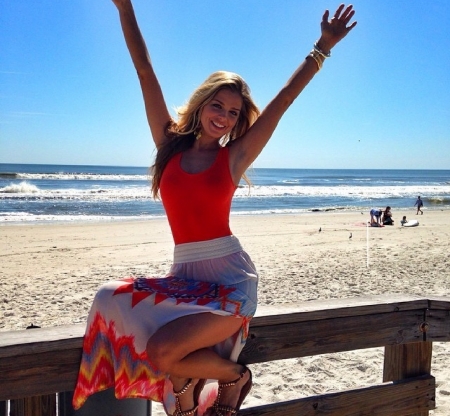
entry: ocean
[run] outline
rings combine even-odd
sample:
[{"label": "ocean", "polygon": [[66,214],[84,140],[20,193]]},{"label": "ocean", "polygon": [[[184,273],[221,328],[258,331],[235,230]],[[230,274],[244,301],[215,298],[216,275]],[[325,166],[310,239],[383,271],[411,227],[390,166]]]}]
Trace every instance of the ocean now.
[{"label": "ocean", "polygon": [[[418,195],[422,197],[425,209],[444,210],[450,209],[450,170],[367,170],[323,169],[275,169],[255,168],[249,170],[248,175],[252,183],[251,189],[243,182],[236,192],[232,205],[232,215],[284,214],[323,211],[354,211],[369,212],[370,208],[391,206],[395,217],[395,209],[412,208]],[[165,215],[160,201],[154,201],[150,194],[150,181],[148,167],[138,167],[17,164],[0,164],[0,224],[16,223],[98,221],[157,218]]]}]

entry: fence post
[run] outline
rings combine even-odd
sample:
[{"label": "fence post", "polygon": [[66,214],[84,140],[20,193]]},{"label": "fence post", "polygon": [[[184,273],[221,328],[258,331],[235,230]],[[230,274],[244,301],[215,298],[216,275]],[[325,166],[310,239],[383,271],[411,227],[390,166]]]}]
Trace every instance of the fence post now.
[{"label": "fence post", "polygon": [[10,403],[10,416],[56,416],[56,393],[51,395],[29,397],[21,399],[13,400]]},{"label": "fence post", "polygon": [[[424,341],[415,343],[390,345],[385,347],[385,352],[383,376],[383,382],[394,381],[417,376],[431,374],[432,342]],[[426,410],[410,415],[411,416],[428,416],[430,411]]]}]

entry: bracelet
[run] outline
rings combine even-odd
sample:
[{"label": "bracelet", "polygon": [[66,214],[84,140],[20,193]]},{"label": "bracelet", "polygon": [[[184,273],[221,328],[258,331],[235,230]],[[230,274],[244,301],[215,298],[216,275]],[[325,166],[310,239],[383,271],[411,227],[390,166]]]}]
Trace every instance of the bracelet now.
[{"label": "bracelet", "polygon": [[318,46],[318,42],[316,41],[313,46],[314,50],[320,54],[324,59],[331,57],[331,51],[327,53],[324,53]]},{"label": "bracelet", "polygon": [[322,67],[323,63],[325,59],[321,54],[314,49],[306,56],[309,57],[313,58],[317,65],[318,69],[319,72]]}]

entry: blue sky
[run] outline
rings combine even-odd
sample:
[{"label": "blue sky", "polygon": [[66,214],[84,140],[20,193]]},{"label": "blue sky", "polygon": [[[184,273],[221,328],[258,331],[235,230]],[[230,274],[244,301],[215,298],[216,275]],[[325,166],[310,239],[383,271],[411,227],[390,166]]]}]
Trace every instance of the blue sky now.
[{"label": "blue sky", "polygon": [[[450,2],[446,0],[360,0],[354,2],[358,25],[343,42],[337,45],[319,73],[287,112],[271,140],[255,163],[254,167],[295,168],[450,169]],[[116,9],[110,0],[0,0],[0,163],[35,163],[144,166],[152,165],[154,150],[145,116],[139,85],[123,40]],[[323,11],[328,8],[332,13],[340,2],[325,0],[233,0],[218,2],[207,0],[134,0],[136,13],[169,107],[181,105],[208,74],[216,70],[230,70],[243,76],[251,87],[255,101],[262,109],[282,86],[309,51],[320,32],[319,24]]]}]

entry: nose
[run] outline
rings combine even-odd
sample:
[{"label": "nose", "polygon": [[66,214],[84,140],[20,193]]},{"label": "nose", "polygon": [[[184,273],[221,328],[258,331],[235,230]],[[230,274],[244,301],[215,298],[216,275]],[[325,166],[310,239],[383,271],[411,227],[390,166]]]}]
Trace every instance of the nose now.
[{"label": "nose", "polygon": [[219,117],[223,119],[227,118],[226,117],[226,110],[224,109],[220,109],[219,113],[218,114]]}]

